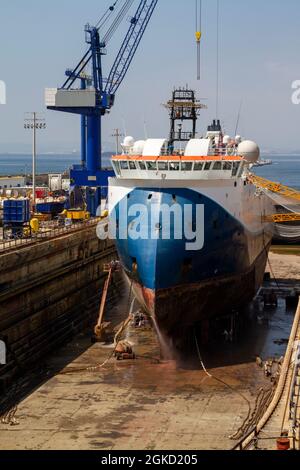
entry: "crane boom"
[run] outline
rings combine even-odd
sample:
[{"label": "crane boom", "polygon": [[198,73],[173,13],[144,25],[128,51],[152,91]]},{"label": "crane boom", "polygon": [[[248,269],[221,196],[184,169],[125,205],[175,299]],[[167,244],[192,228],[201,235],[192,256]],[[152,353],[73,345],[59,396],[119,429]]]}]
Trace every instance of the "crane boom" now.
[{"label": "crane boom", "polygon": [[[99,27],[85,26],[86,42],[89,46],[87,51],[74,69],[66,71],[67,78],[61,88],[51,88],[46,90],[46,104],[48,109],[80,115],[81,119],[81,165],[74,165],[70,173],[73,188],[83,188],[86,193],[84,200],[87,201],[87,209],[92,215],[96,215],[97,209],[101,201],[101,188],[108,186],[108,178],[114,175],[113,171],[105,171],[102,167],[101,132],[101,121],[103,116],[113,107],[116,93],[124,79],[157,4],[159,0],[140,0],[135,14],[130,21],[130,26],[109,74],[107,81],[103,80],[102,56],[106,55],[106,45],[118,27],[134,0],[124,0],[123,5],[116,18],[104,36],[100,38]],[[116,0],[103,18],[108,18],[118,2]],[[90,62],[92,71],[90,78],[87,72],[86,68]],[[80,84],[80,89],[73,88],[73,84],[79,80]]]},{"label": "crane boom", "polygon": [[110,72],[105,89],[105,92],[110,95],[114,95],[124,79],[139,45],[156,6],[159,0],[152,0],[149,4],[149,0],[142,0],[139,5],[135,15],[131,20],[131,24],[115,61]]}]

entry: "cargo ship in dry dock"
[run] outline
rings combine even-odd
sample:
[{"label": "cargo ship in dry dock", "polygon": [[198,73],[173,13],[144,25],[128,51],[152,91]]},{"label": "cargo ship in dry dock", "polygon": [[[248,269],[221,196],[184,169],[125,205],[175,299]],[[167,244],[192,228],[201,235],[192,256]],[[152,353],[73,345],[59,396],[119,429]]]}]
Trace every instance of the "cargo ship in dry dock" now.
[{"label": "cargo ship in dry dock", "polygon": [[[124,153],[113,157],[112,161],[116,177],[109,180],[109,202],[111,225],[115,228],[117,248],[122,265],[140,303],[155,319],[161,331],[176,343],[192,325],[242,307],[253,298],[262,283],[274,226],[265,220],[274,210],[272,201],[252,184],[249,176],[251,167],[259,158],[259,147],[252,141],[243,141],[238,135],[233,139],[223,134],[219,120],[214,121],[204,138],[196,138],[196,121],[202,105],[196,100],[194,92],[186,89],[174,90],[172,100],[167,103],[171,118],[171,130],[169,139],[149,139],[135,142],[133,138],[126,137],[122,146]],[[180,237],[175,226],[177,216],[185,226],[185,217],[188,212],[191,216],[188,225],[191,233],[197,234],[193,240],[184,233]],[[182,121],[192,120],[192,132],[183,132]],[[167,207],[171,210],[169,219],[164,216]]]}]

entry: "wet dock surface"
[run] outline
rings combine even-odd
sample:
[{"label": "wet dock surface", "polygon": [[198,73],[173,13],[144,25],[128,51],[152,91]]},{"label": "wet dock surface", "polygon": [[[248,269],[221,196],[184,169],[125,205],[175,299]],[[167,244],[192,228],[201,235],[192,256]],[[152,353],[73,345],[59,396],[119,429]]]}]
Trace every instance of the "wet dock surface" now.
[{"label": "wet dock surface", "polygon": [[[235,432],[247,414],[247,403],[238,395],[233,396],[226,388],[212,380],[199,370],[188,371],[176,369],[175,363],[157,364],[148,359],[139,358],[133,364],[113,362],[100,372],[69,375],[56,375],[20,404],[16,416],[20,424],[16,426],[1,426],[1,449],[101,449],[184,449],[231,448],[233,444],[228,437]],[[268,386],[262,375],[258,378],[255,364],[245,364],[237,367],[222,367],[214,370],[214,374],[224,380],[251,399],[261,386]],[[105,359],[107,351],[95,345],[73,363],[72,367],[86,367]],[[56,364],[61,359],[57,355]]]},{"label": "wet dock surface", "polygon": [[273,387],[255,361],[257,355],[265,360],[271,357],[280,357],[284,354],[295,312],[286,310],[284,299],[280,299],[278,308],[262,312],[257,306],[251,308],[244,319],[236,341],[232,344],[221,335],[213,340],[210,345],[200,348],[205,365],[214,378],[210,378],[203,370],[196,355],[185,362],[160,361],[160,349],[154,329],[136,329],[132,324],[127,331],[126,338],[132,343],[138,359],[132,361],[117,361],[113,358],[103,366],[92,372],[85,369],[103,363],[112,354],[112,347],[95,344],[91,346],[90,333],[82,335],[60,350],[45,362],[37,380],[33,375],[27,377],[26,387],[15,391],[24,394],[24,398],[19,405],[15,417],[19,423],[15,426],[0,424],[1,434],[0,449],[36,449],[149,450],[232,449],[237,442],[229,438],[240,428],[249,413],[249,402],[253,410],[259,392],[262,387],[266,392]]},{"label": "wet dock surface", "polygon": [[[37,365],[32,372],[28,373],[0,398],[0,405],[9,398],[19,406],[13,410],[11,424],[0,423],[0,449],[37,449],[146,450],[173,450],[232,449],[237,441],[229,438],[239,430],[249,414],[249,404],[252,412],[257,405],[257,398],[263,391],[266,395],[274,387],[256,362],[257,356],[264,360],[283,357],[286,349],[296,309],[286,309],[286,301],[281,297],[276,308],[265,309],[262,303],[254,303],[240,319],[232,344],[224,332],[229,327],[221,321],[216,323],[216,332],[207,346],[200,345],[200,352],[205,366],[213,377],[209,377],[202,368],[195,345],[182,361],[161,361],[160,348],[154,328],[140,329],[131,325],[126,332],[126,339],[132,343],[137,357],[135,361],[117,361],[111,357],[114,348],[97,344],[91,345],[92,327],[87,331]],[[279,291],[300,286],[300,262],[299,251],[282,253],[280,249],[270,255],[272,270],[278,279]],[[128,311],[127,297],[121,306],[111,314],[116,318]],[[267,288],[277,287],[274,281]],[[94,371],[86,370],[91,367],[96,367]]]}]

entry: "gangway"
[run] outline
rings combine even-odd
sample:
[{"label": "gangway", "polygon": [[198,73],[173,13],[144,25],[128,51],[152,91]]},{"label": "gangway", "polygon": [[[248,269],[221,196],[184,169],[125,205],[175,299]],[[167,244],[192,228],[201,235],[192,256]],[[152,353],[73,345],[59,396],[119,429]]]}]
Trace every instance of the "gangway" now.
[{"label": "gangway", "polygon": [[267,190],[271,192],[276,193],[282,196],[283,197],[285,197],[296,200],[300,202],[300,192],[292,188],[290,188],[279,183],[273,182],[261,177],[251,174],[251,176],[249,176],[249,180],[256,186],[259,188]]}]

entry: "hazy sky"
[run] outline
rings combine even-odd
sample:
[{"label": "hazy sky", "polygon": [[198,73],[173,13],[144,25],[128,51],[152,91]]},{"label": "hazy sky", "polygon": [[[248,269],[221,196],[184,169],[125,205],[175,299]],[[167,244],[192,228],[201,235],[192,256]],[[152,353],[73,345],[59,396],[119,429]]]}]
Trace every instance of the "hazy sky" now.
[{"label": "hazy sky", "polygon": [[[221,58],[220,63],[221,74],[220,81],[221,96],[220,115],[227,133],[233,134],[241,99],[243,103],[239,133],[258,142],[263,149],[291,150],[300,148],[300,107],[291,103],[291,83],[300,78],[300,0],[220,0],[221,12],[220,27]],[[62,86],[65,69],[76,65],[85,50],[83,29],[86,22],[95,23],[113,0],[51,0],[47,1],[29,0],[1,0],[0,29],[1,52],[0,77],[7,85],[7,105],[0,105],[0,152],[29,150],[30,146],[30,134],[23,130],[24,112],[34,110],[46,113],[48,128],[40,133],[39,140],[40,149],[47,151],[79,149],[79,117],[46,111],[44,105],[44,88]],[[202,81],[196,82],[195,0],[159,0],[157,8],[126,78],[118,92],[115,105],[110,115],[104,118],[103,140],[109,143],[114,128],[120,127],[136,138],[144,138],[144,120],[150,137],[165,137],[168,132],[168,116],[161,104],[167,100],[173,87],[188,84],[197,90],[198,96],[205,99],[209,109],[202,113],[199,128],[202,133],[215,114],[216,76],[216,0],[203,0]],[[108,56],[104,58],[104,71],[107,73],[128,25],[126,21],[108,46]]]}]

